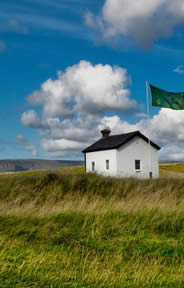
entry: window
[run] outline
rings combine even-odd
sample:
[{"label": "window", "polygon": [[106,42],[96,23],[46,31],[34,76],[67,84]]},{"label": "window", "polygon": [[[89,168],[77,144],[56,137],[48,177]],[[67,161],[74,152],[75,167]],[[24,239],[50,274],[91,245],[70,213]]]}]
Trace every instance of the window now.
[{"label": "window", "polygon": [[137,171],[141,170],[141,166],[140,168],[141,164],[140,166],[140,160],[135,160],[135,170]]},{"label": "window", "polygon": [[92,162],[92,172],[96,171],[95,170],[95,162]]},{"label": "window", "polygon": [[109,160],[106,160],[106,170],[109,170]]}]

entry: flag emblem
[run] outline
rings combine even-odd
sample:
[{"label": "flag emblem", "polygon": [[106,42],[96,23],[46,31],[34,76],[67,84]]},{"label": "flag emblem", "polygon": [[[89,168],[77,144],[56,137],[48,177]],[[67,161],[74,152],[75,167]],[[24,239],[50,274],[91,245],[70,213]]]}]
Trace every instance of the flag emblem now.
[{"label": "flag emblem", "polygon": [[184,92],[178,93],[167,92],[167,91],[161,89],[154,86],[150,85],[150,87],[152,98],[152,106],[156,106],[165,108],[169,108],[175,110],[184,110]]}]

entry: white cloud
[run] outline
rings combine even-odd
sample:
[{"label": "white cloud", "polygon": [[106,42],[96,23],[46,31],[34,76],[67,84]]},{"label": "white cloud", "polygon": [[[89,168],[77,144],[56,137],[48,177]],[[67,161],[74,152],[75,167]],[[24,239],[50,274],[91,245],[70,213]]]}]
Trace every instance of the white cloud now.
[{"label": "white cloud", "polygon": [[[184,161],[184,149],[183,145],[184,139],[184,133],[183,129],[184,123],[184,111],[179,111],[168,109],[162,108],[157,115],[153,116],[150,121],[151,135],[151,139],[161,146],[162,148],[160,152],[160,159],[163,160],[180,161]],[[146,120],[142,120],[136,124],[138,128],[141,131],[147,135]]]},{"label": "white cloud", "polygon": [[7,48],[7,47],[4,41],[0,40],[0,53],[5,51]]},{"label": "white cloud", "polygon": [[[49,79],[41,85],[41,91],[35,91],[28,99],[29,103],[33,105],[43,105],[43,113],[45,118],[52,117],[65,117],[71,116],[75,113],[88,113],[93,114],[104,113],[104,111],[119,111],[127,113],[136,109],[136,101],[130,100],[130,93],[127,87],[130,82],[126,69],[118,67],[113,67],[109,65],[101,65],[103,64],[94,65],[86,61],[81,61],[80,63],[66,69],[65,73],[59,72],[58,75],[58,79],[56,80]],[[29,115],[34,118],[37,116]]]},{"label": "white cloud", "polygon": [[147,114],[145,113],[136,113],[136,117],[141,118],[147,118]]},{"label": "white cloud", "polygon": [[23,113],[21,117],[21,121],[23,125],[28,126],[32,128],[41,128],[42,126],[41,120],[38,118],[37,114],[34,110],[30,110],[28,111]]},{"label": "white cloud", "polygon": [[50,120],[52,119],[45,120],[46,122],[46,128],[41,130],[40,133],[42,138],[55,139],[66,139],[74,141],[85,142],[89,142],[94,140],[95,134],[98,135],[97,126],[98,128],[100,116],[90,115],[81,115],[81,114],[76,117],[72,119],[66,119],[60,120],[59,118]]},{"label": "white cloud", "polygon": [[[184,125],[184,111],[179,111],[168,109],[162,108],[158,114],[153,116],[150,120],[151,139],[156,143],[161,146],[160,155],[160,159],[163,160],[180,161],[184,161],[184,149],[183,145],[184,141],[184,133],[183,129]],[[113,134],[125,133],[137,130],[141,131],[143,134],[147,135],[147,120],[143,119],[134,124],[129,123],[121,120],[117,115],[112,117],[104,117],[101,121],[99,128],[101,128],[107,125],[111,128]]]},{"label": "white cloud", "polygon": [[[80,151],[101,137],[100,131],[105,127],[109,127],[113,134],[125,133],[137,130],[141,131],[143,134],[147,135],[147,119],[141,119],[134,124],[121,120],[119,116],[116,115],[112,116],[78,115],[77,119],[50,119],[46,121],[44,129],[40,127],[41,144],[46,153],[50,156],[56,156],[58,157],[66,155],[70,157],[74,155],[82,155]],[[184,135],[183,129],[184,123],[184,115],[183,111],[177,111],[169,109],[161,109],[159,113],[150,119],[151,135],[151,139],[156,143],[161,146],[160,157],[161,160],[184,161],[184,147],[183,149]]]},{"label": "white cloud", "polygon": [[73,141],[65,139],[56,139],[58,140],[52,139],[43,139],[42,142],[42,146],[44,150],[52,154],[53,153],[59,153],[59,155],[65,155],[69,153],[74,153],[83,149],[84,145],[84,143],[75,141]]},{"label": "white cloud", "polygon": [[184,161],[184,152],[183,147],[176,145],[172,145],[170,146],[165,146],[163,150],[162,148],[161,155],[161,157],[160,157],[163,162],[165,161],[169,161],[178,162]]},{"label": "white cloud", "polygon": [[153,117],[151,121],[151,125],[152,135],[154,139],[162,145],[169,145],[173,144],[178,145],[184,141],[184,132],[183,128],[184,124],[184,112],[181,110],[177,111],[177,110],[166,109],[162,108],[158,114]]},{"label": "white cloud", "polygon": [[46,13],[40,13],[40,6],[38,11],[35,7],[29,8],[24,7],[20,7],[20,5],[14,5],[14,9],[9,9],[9,7],[0,10],[0,31],[13,31],[18,33],[22,33],[26,34],[33,29],[50,31],[54,31],[57,33],[65,32],[70,33],[79,37],[84,38],[88,37],[86,30],[79,22],[73,23],[64,19],[61,14],[55,13],[50,13],[50,9],[49,11],[48,8]]},{"label": "white cloud", "polygon": [[[80,151],[101,137],[100,131],[105,127],[109,127],[112,131],[112,134],[118,134],[138,130],[147,135],[147,121],[144,114],[136,113],[133,115],[139,117],[136,123],[132,124],[121,119],[115,112],[121,110],[126,113],[128,108],[136,103],[129,98],[130,93],[126,86],[129,82],[126,70],[118,67],[112,67],[108,65],[93,65],[87,61],[83,61],[78,64],[68,68],[64,73],[60,73],[57,80],[48,79],[41,87],[41,91],[34,92],[29,98],[30,103],[41,106],[41,113],[38,115],[35,110],[30,110],[22,114],[21,120],[24,125],[33,128],[38,129],[41,139],[41,145],[47,155],[60,157],[66,155],[70,157],[74,155],[82,155]],[[160,158],[164,160],[174,160],[172,159],[184,160],[183,156],[184,152],[183,144],[184,140],[184,133],[183,129],[184,123],[184,115],[183,111],[177,111],[169,109],[161,109],[158,114],[153,116],[150,120],[151,132],[151,139],[163,148],[160,153]],[[31,147],[30,142],[26,143],[25,139],[20,135],[16,137],[20,143],[24,143],[25,149],[29,150],[34,152],[34,147]],[[104,116],[102,112],[110,110],[113,116]]]},{"label": "white cloud", "polygon": [[102,8],[101,14],[96,16],[91,13],[86,13],[86,21],[87,25],[93,28],[100,30],[105,40],[120,37],[125,37],[135,41],[139,46],[146,48],[150,47],[155,40],[162,38],[166,38],[172,35],[174,28],[180,25],[184,25],[184,4],[183,0],[156,0],[152,1],[144,0],[106,0]]},{"label": "white cloud", "polygon": [[37,150],[33,144],[23,135],[22,134],[18,134],[17,136],[16,134],[16,140],[15,144],[23,145],[24,150],[30,152],[33,157],[36,157],[38,154]]},{"label": "white cloud", "polygon": [[184,73],[184,66],[182,65],[178,66],[173,70],[176,74],[177,73],[183,75]]},{"label": "white cloud", "polygon": [[27,151],[31,152],[31,153],[33,157],[37,157],[38,153],[36,148],[34,146],[34,144],[33,146],[30,142],[29,144],[24,146],[24,149]]},{"label": "white cloud", "polygon": [[121,121],[118,116],[105,117],[98,115],[99,116],[90,115],[79,115],[77,119],[69,120],[69,119],[54,121],[51,126],[47,126],[47,129],[41,129],[40,134],[42,139],[41,144],[44,150],[51,156],[58,156],[69,155],[70,157],[74,154],[83,156],[80,152],[82,150],[87,146],[91,144],[95,141],[102,137],[100,132],[104,127],[108,127],[115,133],[123,133],[131,131],[137,130],[136,125],[130,125],[129,123]]},{"label": "white cloud", "polygon": [[136,101],[130,99],[130,92],[127,87],[131,82],[128,76],[126,69],[117,66],[113,67],[109,65],[92,65],[90,62],[82,61],[78,64],[67,68],[66,71],[58,73],[58,79],[55,80],[49,79],[41,85],[40,91],[34,91],[28,98],[28,102],[34,106],[40,105],[42,109],[41,117],[35,110],[29,110],[23,113],[21,117],[22,124],[29,127],[38,129],[42,140],[41,141],[43,149],[48,153],[53,155],[55,153],[62,155],[68,151],[75,153],[84,148],[85,144],[89,144],[99,137],[99,126],[103,117],[104,112],[109,111],[114,112],[119,111],[125,113],[132,113],[136,111]]},{"label": "white cloud", "polygon": [[115,115],[115,116],[108,117],[104,117],[100,120],[99,127],[98,125],[99,130],[101,130],[105,127],[108,126],[111,130],[113,134],[117,134],[130,132],[138,130],[138,128],[136,124],[131,124],[125,121],[122,121],[119,116]]}]

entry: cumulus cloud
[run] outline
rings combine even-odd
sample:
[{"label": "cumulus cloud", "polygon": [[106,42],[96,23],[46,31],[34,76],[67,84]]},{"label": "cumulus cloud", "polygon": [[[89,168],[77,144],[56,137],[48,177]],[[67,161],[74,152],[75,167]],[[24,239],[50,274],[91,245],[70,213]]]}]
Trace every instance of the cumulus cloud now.
[{"label": "cumulus cloud", "polygon": [[[184,150],[183,146],[184,138],[184,133],[183,129],[184,123],[184,115],[183,111],[179,111],[168,109],[162,108],[157,115],[155,115],[151,118],[150,123],[151,136],[152,140],[162,147],[160,154],[160,159],[163,160],[180,161],[184,161]],[[147,125],[146,120],[140,120],[136,125],[143,133],[147,134]]]},{"label": "cumulus cloud", "polygon": [[171,36],[175,27],[180,26],[184,24],[184,4],[183,0],[156,0],[152,1],[144,0],[105,0],[100,15],[95,15],[90,12],[87,13],[85,19],[87,25],[99,31],[100,30],[105,40],[111,40],[118,37],[124,37],[134,41],[140,46],[146,48],[151,47],[154,40]]},{"label": "cumulus cloud", "polygon": [[176,67],[173,72],[183,75],[184,73],[184,66],[182,65],[180,65]]},{"label": "cumulus cloud", "polygon": [[136,125],[131,125],[127,122],[122,122],[117,115],[109,117],[89,115],[79,115],[77,119],[68,120],[70,119],[61,120],[50,122],[51,126],[47,126],[47,129],[41,129],[40,134],[42,139],[41,144],[44,150],[51,156],[62,156],[67,155],[71,157],[71,154],[80,155],[82,156],[80,151],[101,137],[100,131],[105,127],[109,127],[113,133],[123,133],[131,131],[137,130]]},{"label": "cumulus cloud", "polygon": [[164,162],[167,161],[177,162],[181,162],[182,161],[183,163],[184,157],[184,152],[183,147],[176,145],[172,145],[172,144],[169,146],[165,146],[163,150],[162,148],[161,155],[160,159]]},{"label": "cumulus cloud", "polygon": [[162,108],[158,114],[154,116],[151,120],[151,126],[152,134],[153,138],[157,140],[161,145],[172,144],[179,144],[183,143],[184,139],[184,133],[183,129],[184,121],[184,114],[182,110],[176,111],[177,110],[165,109]]},{"label": "cumulus cloud", "polygon": [[43,139],[42,141],[42,145],[43,149],[53,156],[64,156],[69,155],[71,158],[72,154],[71,156],[72,153],[76,154],[77,151],[81,151],[83,149],[84,145],[84,143],[65,139]]},{"label": "cumulus cloud", "polygon": [[[40,114],[34,110],[29,110],[23,113],[21,119],[23,125],[32,128],[37,129],[40,135],[42,147],[48,156],[59,157],[65,156],[82,155],[80,151],[101,137],[100,131],[105,127],[109,127],[113,134],[118,134],[138,130],[147,135],[147,121],[144,113],[138,113],[135,111],[136,103],[130,99],[130,93],[126,86],[129,82],[129,78],[125,69],[108,65],[93,65],[87,61],[83,61],[78,64],[68,68],[65,72],[59,73],[57,81],[50,79],[43,83],[40,91],[33,92],[28,99],[31,105],[41,105]],[[183,150],[184,134],[183,130],[184,122],[184,115],[183,111],[177,111],[163,108],[155,115],[150,119],[151,135],[151,139],[163,148],[160,153],[160,159],[165,160],[184,160],[184,148]],[[127,113],[130,107],[137,118],[137,122],[131,123],[122,119],[115,112],[120,111]],[[16,140],[23,144],[25,149],[32,151],[32,154],[36,155],[36,151],[33,145],[22,136],[24,135],[18,135]],[[111,116],[105,116],[102,112],[111,111]]]},{"label": "cumulus cloud", "polygon": [[111,111],[112,112],[132,113],[137,111],[137,106],[136,101],[130,98],[130,92],[128,86],[131,82],[126,69],[117,66],[113,67],[109,65],[104,65],[100,64],[96,65],[86,61],[81,62],[68,68],[63,72],[59,72],[57,80],[49,79],[42,84],[40,91],[34,91],[28,98],[28,102],[33,106],[41,106],[41,114],[39,114],[33,109],[24,112],[21,117],[21,121],[23,125],[32,128],[38,129],[41,137],[41,143],[44,150],[50,155],[63,155],[69,153],[77,153],[86,145],[98,138],[101,120],[105,112]]},{"label": "cumulus cloud", "polygon": [[[125,133],[138,130],[147,136],[147,120],[144,118],[133,124],[123,120],[117,115],[112,116],[90,115],[78,115],[77,119],[55,119],[47,121],[44,129],[39,129],[41,139],[41,144],[44,150],[50,156],[60,157],[62,156],[81,155],[80,151],[101,137],[100,131],[105,127],[109,127],[113,134]],[[177,111],[169,109],[161,109],[158,114],[153,116],[150,120],[151,138],[154,142],[161,146],[160,157],[161,160],[182,161],[184,160],[184,147],[183,149],[184,135],[183,129],[184,123],[184,115],[183,111]]]},{"label": "cumulus cloud", "polygon": [[114,135],[115,134],[126,133],[138,130],[137,125],[135,124],[131,124],[125,121],[122,121],[119,116],[115,115],[114,116],[108,117],[104,117],[100,120],[99,127],[98,125],[99,130],[102,130],[104,127],[108,126]]},{"label": "cumulus cloud", "polygon": [[28,111],[23,113],[21,117],[21,121],[23,125],[28,126],[32,128],[40,128],[42,127],[42,123],[40,119],[38,118],[37,114],[34,110],[30,110]]},{"label": "cumulus cloud", "polygon": [[[183,146],[184,140],[184,133],[183,129],[184,123],[184,115],[183,111],[179,111],[168,109],[162,108],[159,113],[153,116],[150,120],[151,139],[156,143],[161,146],[160,156],[160,160],[171,161],[184,161],[184,150]],[[104,117],[101,121],[99,128],[101,128],[108,124],[113,134],[125,133],[137,130],[141,131],[143,134],[147,135],[148,130],[147,129],[147,119],[142,119],[134,124],[121,120],[117,115],[110,117]]]},{"label": "cumulus cloud", "polygon": [[[47,81],[42,84],[40,91],[33,92],[28,99],[29,103],[33,105],[43,105],[43,114],[45,118],[60,117],[66,117],[71,116],[75,113],[86,113],[93,114],[104,113],[104,111],[119,111],[128,113],[136,110],[136,102],[130,99],[130,93],[127,87],[130,83],[130,78],[128,77],[126,69],[118,67],[113,67],[109,65],[101,65],[103,64],[94,65],[86,61],[81,61],[80,63],[67,68],[65,72],[59,72],[57,80],[48,79]],[[30,111],[29,117],[36,118],[36,115],[32,115]]]},{"label": "cumulus cloud", "polygon": [[7,47],[4,41],[0,40],[0,53],[5,51],[7,48]]}]

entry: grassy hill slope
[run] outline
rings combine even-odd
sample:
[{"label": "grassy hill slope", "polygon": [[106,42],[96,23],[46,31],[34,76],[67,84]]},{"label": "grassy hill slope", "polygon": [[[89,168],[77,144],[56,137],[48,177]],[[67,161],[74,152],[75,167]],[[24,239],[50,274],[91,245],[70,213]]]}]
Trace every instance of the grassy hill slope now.
[{"label": "grassy hill slope", "polygon": [[53,170],[57,169],[61,167],[75,166],[79,166],[83,165],[83,161],[62,160],[53,160],[35,159],[9,159],[5,160],[0,160],[0,172],[14,172],[21,171],[40,170]]},{"label": "grassy hill slope", "polygon": [[175,163],[171,164],[161,164],[160,167],[160,176],[165,177],[174,177],[178,178],[180,177],[184,177],[184,163]]},{"label": "grassy hill slope", "polygon": [[36,287],[53,288],[66,287],[74,288],[93,287],[97,288],[147,287],[184,287],[184,192],[184,178],[168,178],[164,177],[157,180],[118,179],[106,178],[94,175],[83,175],[80,167],[73,170],[63,170],[55,172],[30,172],[0,176],[0,287]]}]

